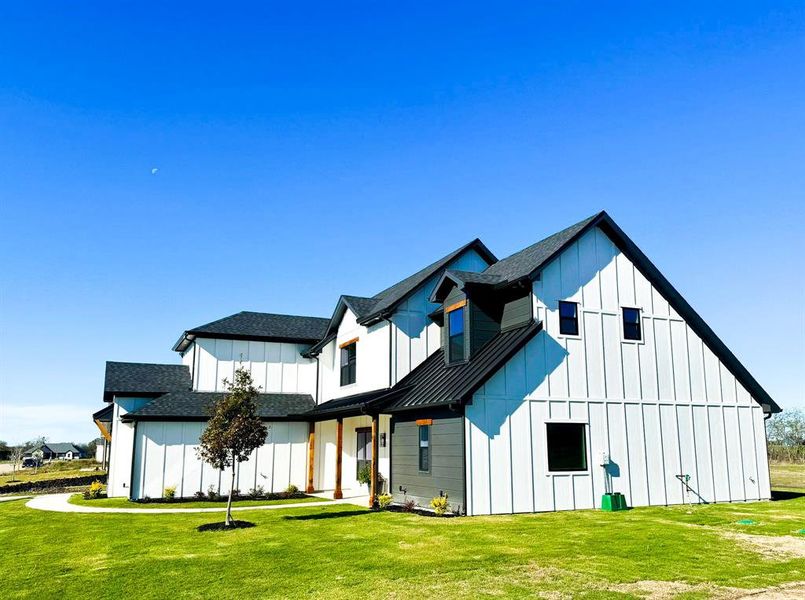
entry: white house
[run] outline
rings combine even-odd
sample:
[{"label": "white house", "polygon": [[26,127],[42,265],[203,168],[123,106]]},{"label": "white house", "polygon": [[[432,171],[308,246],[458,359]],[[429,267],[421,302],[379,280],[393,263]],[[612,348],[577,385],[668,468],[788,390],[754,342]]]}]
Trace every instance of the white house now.
[{"label": "white house", "polygon": [[161,496],[165,487],[176,485],[180,496],[223,486],[221,473],[198,461],[195,450],[212,401],[223,393],[222,381],[243,365],[262,389],[258,408],[269,429],[267,440],[237,472],[237,487],[243,491],[258,487],[277,492],[291,483],[309,491],[332,491],[335,497],[360,494],[356,472],[367,465],[373,474],[372,498],[385,489],[399,502],[409,497],[426,506],[432,497],[446,493],[454,510],[472,515],[594,508],[605,492],[621,492],[632,506],[755,500],[771,497],[763,418],[781,410],[676,290],[605,212],[601,212],[500,261],[477,239],[372,297],[341,296],[330,319],[243,312],[184,332],[175,346],[181,365],[107,363],[104,396],[111,434],[109,495],[135,498]]}]

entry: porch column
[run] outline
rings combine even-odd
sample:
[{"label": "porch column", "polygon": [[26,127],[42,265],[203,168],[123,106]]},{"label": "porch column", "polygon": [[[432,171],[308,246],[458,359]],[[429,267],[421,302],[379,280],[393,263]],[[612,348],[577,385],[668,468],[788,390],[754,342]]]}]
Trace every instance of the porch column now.
[{"label": "porch column", "polygon": [[371,485],[369,503],[370,507],[374,506],[377,500],[378,492],[377,488],[378,478],[378,447],[379,425],[379,415],[376,414],[372,416],[371,445]]},{"label": "porch column", "polygon": [[313,485],[314,469],[315,445],[315,422],[309,422],[309,437],[308,460],[308,465],[307,482],[306,493],[311,493],[315,490]]},{"label": "porch column", "polygon": [[333,494],[334,499],[339,499],[343,498],[342,487],[342,463],[343,441],[343,422],[342,418],[337,418],[336,439],[336,477],[334,495]]}]

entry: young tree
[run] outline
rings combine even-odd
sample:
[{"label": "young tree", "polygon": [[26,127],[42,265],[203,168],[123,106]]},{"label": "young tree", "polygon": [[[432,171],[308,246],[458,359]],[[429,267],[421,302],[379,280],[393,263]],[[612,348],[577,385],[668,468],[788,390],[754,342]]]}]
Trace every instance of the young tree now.
[{"label": "young tree", "polygon": [[22,461],[24,455],[28,446],[22,445],[12,448],[11,453],[10,459],[12,464],[12,476],[11,481],[16,481],[16,473],[17,469]]},{"label": "young tree", "polygon": [[201,436],[198,454],[200,458],[215,468],[222,470],[231,467],[231,482],[227,506],[225,526],[232,526],[231,506],[235,483],[236,465],[248,459],[252,452],[264,444],[268,430],[256,413],[255,401],[258,395],[258,389],[254,387],[252,379],[248,371],[241,367],[235,371],[234,382],[223,380],[227,391],[224,397],[214,403],[211,408],[211,415],[206,428]]}]

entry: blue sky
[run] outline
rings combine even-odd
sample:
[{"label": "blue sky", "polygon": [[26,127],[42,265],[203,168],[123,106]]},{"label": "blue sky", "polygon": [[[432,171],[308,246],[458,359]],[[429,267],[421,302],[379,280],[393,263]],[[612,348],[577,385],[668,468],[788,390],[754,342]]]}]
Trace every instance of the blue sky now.
[{"label": "blue sky", "polygon": [[5,3],[0,14],[0,438],[16,442],[42,433],[54,441],[87,441],[98,434],[88,416],[101,406],[104,360],[175,362],[170,347],[183,330],[244,309],[329,316],[339,293],[372,294],[476,236],[501,257],[604,208],[654,261],[783,407],[805,406],[805,226],[805,10],[801,4],[677,3],[667,6],[561,2],[457,4],[230,4],[66,3]]}]

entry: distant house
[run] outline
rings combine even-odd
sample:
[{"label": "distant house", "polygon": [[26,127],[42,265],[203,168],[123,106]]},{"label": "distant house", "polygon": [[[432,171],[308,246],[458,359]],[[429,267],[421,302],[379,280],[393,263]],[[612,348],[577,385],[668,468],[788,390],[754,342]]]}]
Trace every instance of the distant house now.
[{"label": "distant house", "polygon": [[71,443],[47,443],[38,446],[25,453],[23,457],[32,457],[34,452],[40,450],[43,455],[43,460],[76,460],[82,458],[82,454],[80,450]]},{"label": "distant house", "polygon": [[[622,492],[630,506],[758,500],[771,497],[763,419],[782,410],[652,262],[604,211],[499,261],[477,238],[371,297],[341,295],[330,318],[243,312],[184,331],[174,346],[182,364],[107,363],[103,399],[108,406],[93,416],[102,433],[112,427],[108,495],[133,498],[158,497],[171,485],[180,497],[225,488],[229,477],[199,460],[196,450],[213,402],[222,396],[237,367],[247,368],[261,392],[255,404],[267,428],[266,443],[236,469],[236,488],[281,491],[291,484],[308,491],[324,491],[337,498],[389,492],[397,503],[412,501],[427,507],[433,497],[447,495],[454,510],[470,515],[480,515],[594,508],[605,493]],[[369,466],[371,487],[361,486],[357,474]]]}]

